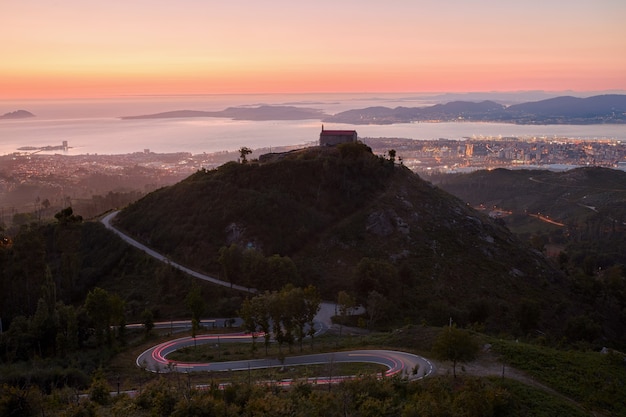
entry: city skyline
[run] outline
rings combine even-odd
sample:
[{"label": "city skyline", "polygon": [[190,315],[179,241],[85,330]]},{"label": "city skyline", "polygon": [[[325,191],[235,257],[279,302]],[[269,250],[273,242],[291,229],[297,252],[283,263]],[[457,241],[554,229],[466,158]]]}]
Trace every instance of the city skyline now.
[{"label": "city skyline", "polygon": [[397,1],[393,3],[347,0],[336,2],[323,0],[310,4],[273,0],[261,4],[244,0],[219,3],[201,0],[108,2],[22,0],[0,4],[0,55],[0,99],[103,97],[133,95],[255,93],[507,91],[534,90],[559,91],[605,91],[626,89],[626,28],[623,24],[626,3],[616,0],[503,3],[490,0],[434,2]]}]

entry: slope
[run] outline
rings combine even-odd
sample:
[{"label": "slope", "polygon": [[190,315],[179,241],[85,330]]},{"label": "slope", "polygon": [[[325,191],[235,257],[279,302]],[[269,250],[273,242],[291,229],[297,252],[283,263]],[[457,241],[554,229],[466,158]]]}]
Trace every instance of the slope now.
[{"label": "slope", "polygon": [[[296,285],[313,284],[320,288],[327,298],[335,298],[339,291],[346,290],[366,305],[375,296],[382,301],[381,315],[390,319],[423,320],[436,324],[447,323],[450,317],[461,323],[481,322],[494,329],[512,328],[516,331],[527,332],[536,327],[551,328],[570,309],[561,277],[540,254],[525,247],[506,229],[478,213],[456,198],[424,181],[404,167],[374,154],[363,144],[347,144],[334,148],[310,148],[244,164],[228,163],[213,171],[200,171],[178,184],[154,192],[120,212],[117,225],[151,246],[181,262],[206,272],[225,273],[224,264],[219,262],[221,249],[236,246],[268,258],[274,255],[290,258],[297,268]],[[563,303],[558,310],[549,292],[563,296]],[[272,289],[271,284],[258,277],[255,286]],[[236,282],[244,278],[241,274],[228,276]]]},{"label": "slope", "polygon": [[[439,180],[440,186],[472,205],[481,205],[487,210],[500,209],[492,213],[505,214],[500,220],[524,240],[530,242],[537,249],[554,256],[560,267],[569,276],[570,286],[576,295],[576,302],[584,308],[585,314],[569,321],[568,339],[579,339],[604,344],[608,339],[620,346],[626,346],[626,274],[626,173],[619,170],[595,167],[587,167],[558,173],[546,171],[508,170],[479,171],[466,175],[446,176]],[[602,327],[603,340],[598,339]]]}]

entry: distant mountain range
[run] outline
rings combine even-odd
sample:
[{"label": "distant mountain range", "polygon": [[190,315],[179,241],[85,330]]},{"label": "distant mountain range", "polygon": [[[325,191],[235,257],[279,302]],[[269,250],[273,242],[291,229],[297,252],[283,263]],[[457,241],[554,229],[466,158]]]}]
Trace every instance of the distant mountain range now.
[{"label": "distant mountain range", "polygon": [[208,111],[182,110],[146,115],[121,117],[124,119],[156,119],[167,118],[212,117],[229,118],[237,120],[296,120],[317,119],[327,123],[364,124],[387,124],[421,122],[446,122],[455,121],[494,122],[524,124],[585,124],[626,123],[626,95],[609,94],[582,98],[566,96],[508,106],[488,100],[478,102],[466,101],[456,101],[425,107],[401,107],[392,108],[380,106],[349,110],[332,115],[325,114],[322,110],[292,106],[231,107],[221,111]]},{"label": "distant mountain range", "polygon": [[5,119],[19,119],[26,118],[35,117],[35,115],[25,110],[15,110],[17,111],[10,112],[0,116],[0,120]]},{"label": "distant mountain range", "polygon": [[386,124],[420,122],[445,122],[454,121],[497,122],[523,124],[587,124],[610,123],[626,123],[626,95],[618,95],[602,95],[585,98],[566,96],[508,106],[491,101],[474,102],[462,101],[457,101],[426,107],[397,107],[392,109],[385,107],[373,107],[345,111],[325,118],[325,122],[360,124]]}]

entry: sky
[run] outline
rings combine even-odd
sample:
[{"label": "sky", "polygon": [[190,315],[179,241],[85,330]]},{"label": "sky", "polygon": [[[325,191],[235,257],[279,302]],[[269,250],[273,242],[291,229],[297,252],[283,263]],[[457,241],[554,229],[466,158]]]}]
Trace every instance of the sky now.
[{"label": "sky", "polygon": [[313,1],[275,0],[0,0],[0,99],[103,97],[143,95],[257,93],[527,91],[609,91],[626,89],[626,1],[622,0],[419,0],[319,0]]}]

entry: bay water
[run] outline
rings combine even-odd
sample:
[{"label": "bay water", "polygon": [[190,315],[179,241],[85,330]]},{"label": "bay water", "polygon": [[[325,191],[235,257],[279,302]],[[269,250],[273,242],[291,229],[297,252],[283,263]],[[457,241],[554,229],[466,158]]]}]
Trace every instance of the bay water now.
[{"label": "bay water", "polygon": [[[65,154],[124,154],[148,150],[159,153],[188,152],[195,154],[237,150],[243,146],[258,148],[297,145],[305,146],[317,143],[322,125],[322,120],[246,121],[218,118],[125,119],[120,116],[143,115],[178,110],[216,111],[235,106],[288,105],[320,109],[331,115],[344,110],[378,106],[395,107],[399,106],[416,107],[431,105],[438,101],[431,96],[420,94],[365,94],[330,94],[167,96],[122,97],[109,99],[0,101],[0,114],[22,109],[34,113],[37,117],[17,120],[0,120],[0,155],[12,154],[22,147],[59,146],[65,140],[70,147]],[[626,125],[520,125],[496,123],[447,122],[443,123],[413,123],[386,125],[325,124],[325,129],[356,129],[360,138],[408,138],[418,140],[506,137],[556,139],[609,140],[626,141]]]}]

